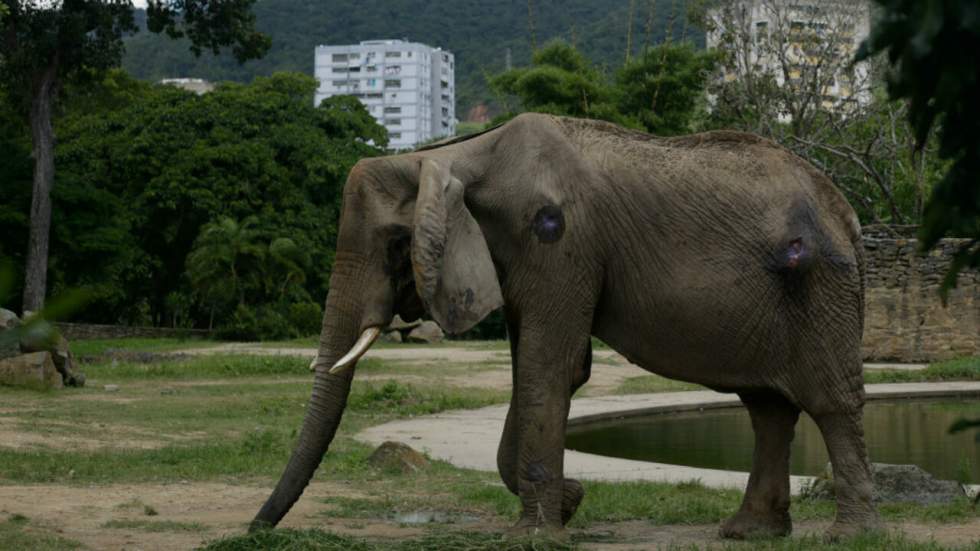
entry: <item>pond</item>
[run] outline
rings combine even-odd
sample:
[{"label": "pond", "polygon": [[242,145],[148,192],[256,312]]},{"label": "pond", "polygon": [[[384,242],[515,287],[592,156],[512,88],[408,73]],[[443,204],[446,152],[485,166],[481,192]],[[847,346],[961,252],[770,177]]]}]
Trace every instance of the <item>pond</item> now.
[{"label": "pond", "polygon": [[[745,408],[726,408],[695,412],[660,414],[591,423],[569,427],[566,448],[583,452],[630,459],[707,468],[742,471],[750,471],[754,440],[749,416]],[[980,418],[980,400],[945,400],[870,401],[864,408],[865,435],[872,462],[918,465],[939,478],[980,483],[980,446],[971,430],[950,436],[946,429],[961,417]],[[799,475],[817,475],[824,471],[829,458],[821,435],[811,417],[801,414],[791,451],[791,473]]]}]

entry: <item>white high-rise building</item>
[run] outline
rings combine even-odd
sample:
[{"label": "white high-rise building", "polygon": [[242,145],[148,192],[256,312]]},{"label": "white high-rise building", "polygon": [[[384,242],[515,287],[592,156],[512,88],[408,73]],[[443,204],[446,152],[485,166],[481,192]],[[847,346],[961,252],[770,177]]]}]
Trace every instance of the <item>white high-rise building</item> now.
[{"label": "white high-rise building", "polygon": [[389,149],[408,149],[434,138],[454,135],[456,130],[455,103],[454,58],[452,53],[422,44],[397,40],[371,40],[355,45],[320,45],[315,50],[315,76],[320,83],[314,99],[317,106],[325,98],[337,95],[353,95],[361,101],[380,124],[387,128],[389,136]]}]

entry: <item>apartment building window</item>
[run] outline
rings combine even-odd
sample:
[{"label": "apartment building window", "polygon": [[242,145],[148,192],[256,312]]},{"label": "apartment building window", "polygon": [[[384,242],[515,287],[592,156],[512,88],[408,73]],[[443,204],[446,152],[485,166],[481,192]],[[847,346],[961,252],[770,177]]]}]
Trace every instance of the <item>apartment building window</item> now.
[{"label": "apartment building window", "polygon": [[388,58],[400,58],[401,56],[401,52],[399,51],[389,51],[385,53],[385,57]]},{"label": "apartment building window", "polygon": [[392,140],[399,140],[402,138],[402,134],[399,132],[393,132],[389,133],[389,138]]},{"label": "apartment building window", "polygon": [[358,53],[352,53],[348,55],[350,61],[351,60],[357,60],[360,58],[360,54]]},{"label": "apartment building window", "polygon": [[348,54],[333,54],[332,57],[332,61],[335,62],[344,62],[348,61]]},{"label": "apartment building window", "polygon": [[336,67],[331,71],[334,73],[346,73],[348,72],[348,68],[344,67]]},{"label": "apartment building window", "polygon": [[388,119],[390,118],[386,118],[385,121],[385,125],[388,126],[400,126],[401,124],[401,119],[394,118]]},{"label": "apartment building window", "polygon": [[408,53],[407,51],[407,57],[411,57],[413,56],[413,52],[409,51]]},{"label": "apartment building window", "polygon": [[385,82],[385,87],[390,88],[400,88],[401,86],[401,81],[396,79],[386,79]]},{"label": "apartment building window", "polygon": [[400,114],[402,111],[401,107],[385,107],[384,112],[387,114]]},{"label": "apartment building window", "polygon": [[395,66],[389,66],[385,67],[384,74],[387,75],[396,75],[400,74],[401,70],[401,66],[393,65]]},{"label": "apartment building window", "polygon": [[377,82],[377,80],[372,78],[367,80],[367,86],[370,87],[375,87]]}]

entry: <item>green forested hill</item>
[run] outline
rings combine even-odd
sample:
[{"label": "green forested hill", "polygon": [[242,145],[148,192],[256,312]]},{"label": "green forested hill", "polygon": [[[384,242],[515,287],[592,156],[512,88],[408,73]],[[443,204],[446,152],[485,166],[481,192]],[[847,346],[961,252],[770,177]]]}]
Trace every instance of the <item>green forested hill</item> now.
[{"label": "green forested hill", "polygon": [[684,0],[331,0],[258,0],[254,8],[259,29],[273,37],[273,47],[265,58],[239,66],[230,56],[205,54],[196,60],[188,51],[186,43],[143,32],[128,39],[124,68],[139,78],[195,77],[213,80],[250,81],[253,77],[283,70],[311,73],[315,45],[353,43],[369,39],[402,38],[452,50],[457,60],[457,111],[463,119],[471,106],[492,99],[483,75],[504,69],[507,48],[511,49],[514,66],[528,63],[533,41],[539,45],[557,36],[573,43],[595,61],[615,69],[625,58],[629,12],[633,5],[633,50],[661,41],[671,27],[674,36],[703,41],[702,33],[686,24]]}]

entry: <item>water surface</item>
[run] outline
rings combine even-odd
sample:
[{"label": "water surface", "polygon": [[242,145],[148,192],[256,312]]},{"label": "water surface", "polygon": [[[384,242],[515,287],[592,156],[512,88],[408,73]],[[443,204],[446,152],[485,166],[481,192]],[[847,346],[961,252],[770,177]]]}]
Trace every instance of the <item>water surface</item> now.
[{"label": "water surface", "polygon": [[[662,463],[730,470],[747,471],[751,469],[753,435],[748,412],[742,408],[671,414],[657,414],[629,419],[602,422],[569,428],[566,444],[569,449],[602,455]],[[873,401],[866,404],[864,423],[870,458],[874,462],[918,465],[941,479],[962,480],[967,475],[972,483],[980,483],[980,446],[972,431],[951,435],[947,433],[948,426],[961,417],[980,418],[980,400],[900,400],[896,401]],[[824,471],[828,457],[820,432],[809,416],[802,414],[791,449],[791,473],[801,475],[815,475]]]}]

